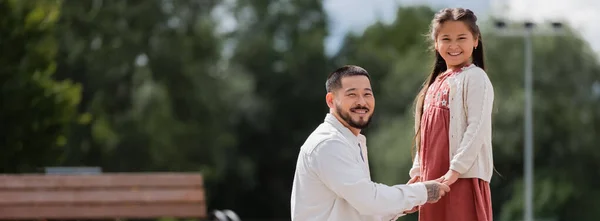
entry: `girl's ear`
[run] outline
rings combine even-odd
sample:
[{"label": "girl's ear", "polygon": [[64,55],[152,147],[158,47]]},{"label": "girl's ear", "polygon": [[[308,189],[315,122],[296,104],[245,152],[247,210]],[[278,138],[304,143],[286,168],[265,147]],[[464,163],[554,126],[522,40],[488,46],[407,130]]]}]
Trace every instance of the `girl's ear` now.
[{"label": "girl's ear", "polygon": [[436,39],[434,42],[434,48],[436,51],[440,51],[438,49],[438,44]]},{"label": "girl's ear", "polygon": [[474,39],[474,48],[477,48],[478,46],[479,39],[478,41],[479,38],[477,37],[475,38]]}]

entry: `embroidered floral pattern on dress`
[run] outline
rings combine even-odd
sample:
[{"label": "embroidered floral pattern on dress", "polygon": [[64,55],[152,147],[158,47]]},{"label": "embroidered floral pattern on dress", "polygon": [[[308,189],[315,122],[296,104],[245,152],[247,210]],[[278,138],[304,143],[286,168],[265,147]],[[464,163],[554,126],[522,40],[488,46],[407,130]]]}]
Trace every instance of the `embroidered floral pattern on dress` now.
[{"label": "embroidered floral pattern on dress", "polygon": [[471,65],[467,65],[460,69],[453,71],[450,70],[445,72],[438,76],[434,82],[430,85],[427,91],[424,101],[424,105],[423,107],[424,111],[431,107],[435,107],[448,109],[449,103],[449,99],[450,85],[446,79],[472,66]]},{"label": "embroidered floral pattern on dress", "polygon": [[449,85],[444,79],[454,73],[452,72],[448,73],[445,73],[432,84],[429,87],[425,98],[424,107],[425,110],[432,107],[432,106],[437,107],[448,108],[449,103],[448,100]]}]

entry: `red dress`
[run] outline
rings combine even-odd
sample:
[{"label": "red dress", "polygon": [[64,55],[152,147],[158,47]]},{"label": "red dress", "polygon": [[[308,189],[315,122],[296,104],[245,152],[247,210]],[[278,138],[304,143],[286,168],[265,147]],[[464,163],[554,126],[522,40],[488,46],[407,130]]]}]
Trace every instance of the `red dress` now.
[{"label": "red dress", "polygon": [[[449,169],[450,162],[449,157],[449,124],[450,114],[448,105],[449,91],[450,89],[446,79],[461,71],[448,71],[439,75],[435,81],[429,88],[427,92],[424,104],[423,114],[421,118],[421,146],[419,153],[421,165],[420,169],[421,177],[423,181],[436,179],[442,177]],[[490,187],[489,183],[477,178],[459,178],[456,182],[451,185],[451,191],[449,192],[437,202],[433,204],[428,203],[420,207],[419,212],[419,221],[492,221],[492,213]]]}]

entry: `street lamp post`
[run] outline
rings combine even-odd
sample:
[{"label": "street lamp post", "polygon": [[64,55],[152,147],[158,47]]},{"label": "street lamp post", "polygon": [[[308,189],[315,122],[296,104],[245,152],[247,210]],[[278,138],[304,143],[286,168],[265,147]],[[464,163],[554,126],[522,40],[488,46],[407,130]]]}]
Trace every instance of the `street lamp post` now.
[{"label": "street lamp post", "polygon": [[533,165],[534,161],[533,144],[533,77],[533,55],[532,40],[535,35],[539,36],[543,35],[548,36],[555,36],[561,34],[560,29],[562,28],[562,24],[558,22],[551,23],[552,27],[552,31],[542,31],[534,30],[535,24],[531,22],[523,22],[523,29],[513,30],[506,30],[506,23],[502,21],[496,21],[496,28],[503,31],[497,33],[502,36],[522,37],[524,40],[524,55],[525,59],[524,64],[524,78],[525,100],[524,117],[525,119],[524,126],[524,197],[525,201],[524,206],[524,221],[534,221],[533,208]]}]

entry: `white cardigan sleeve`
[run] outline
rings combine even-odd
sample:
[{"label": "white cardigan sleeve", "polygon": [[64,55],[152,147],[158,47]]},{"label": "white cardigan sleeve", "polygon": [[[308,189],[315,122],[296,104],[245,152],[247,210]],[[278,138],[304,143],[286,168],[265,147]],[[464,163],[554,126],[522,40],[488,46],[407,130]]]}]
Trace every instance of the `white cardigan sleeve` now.
[{"label": "white cardigan sleeve", "polygon": [[[412,166],[410,170],[409,171],[409,175],[412,179],[413,178],[417,176],[421,176],[420,171],[420,166],[419,155],[418,151],[416,151]],[[414,131],[416,135],[420,125],[420,120],[421,112],[418,108],[416,109],[415,110],[415,126]],[[420,138],[421,137],[417,138],[416,139],[415,145],[419,146],[420,144]]]},{"label": "white cardigan sleeve", "polygon": [[416,153],[413,162],[412,166],[409,172],[409,176],[412,178],[422,175],[420,173],[420,168],[419,155],[420,154]]},{"label": "white cardigan sleeve", "polygon": [[463,90],[463,96],[465,107],[467,122],[467,126],[457,150],[450,164],[450,169],[462,174],[466,172],[473,164],[484,142],[482,128],[488,127],[491,123],[492,110],[494,98],[494,94],[493,87],[485,71],[481,69],[477,68],[465,72],[466,75]]}]

